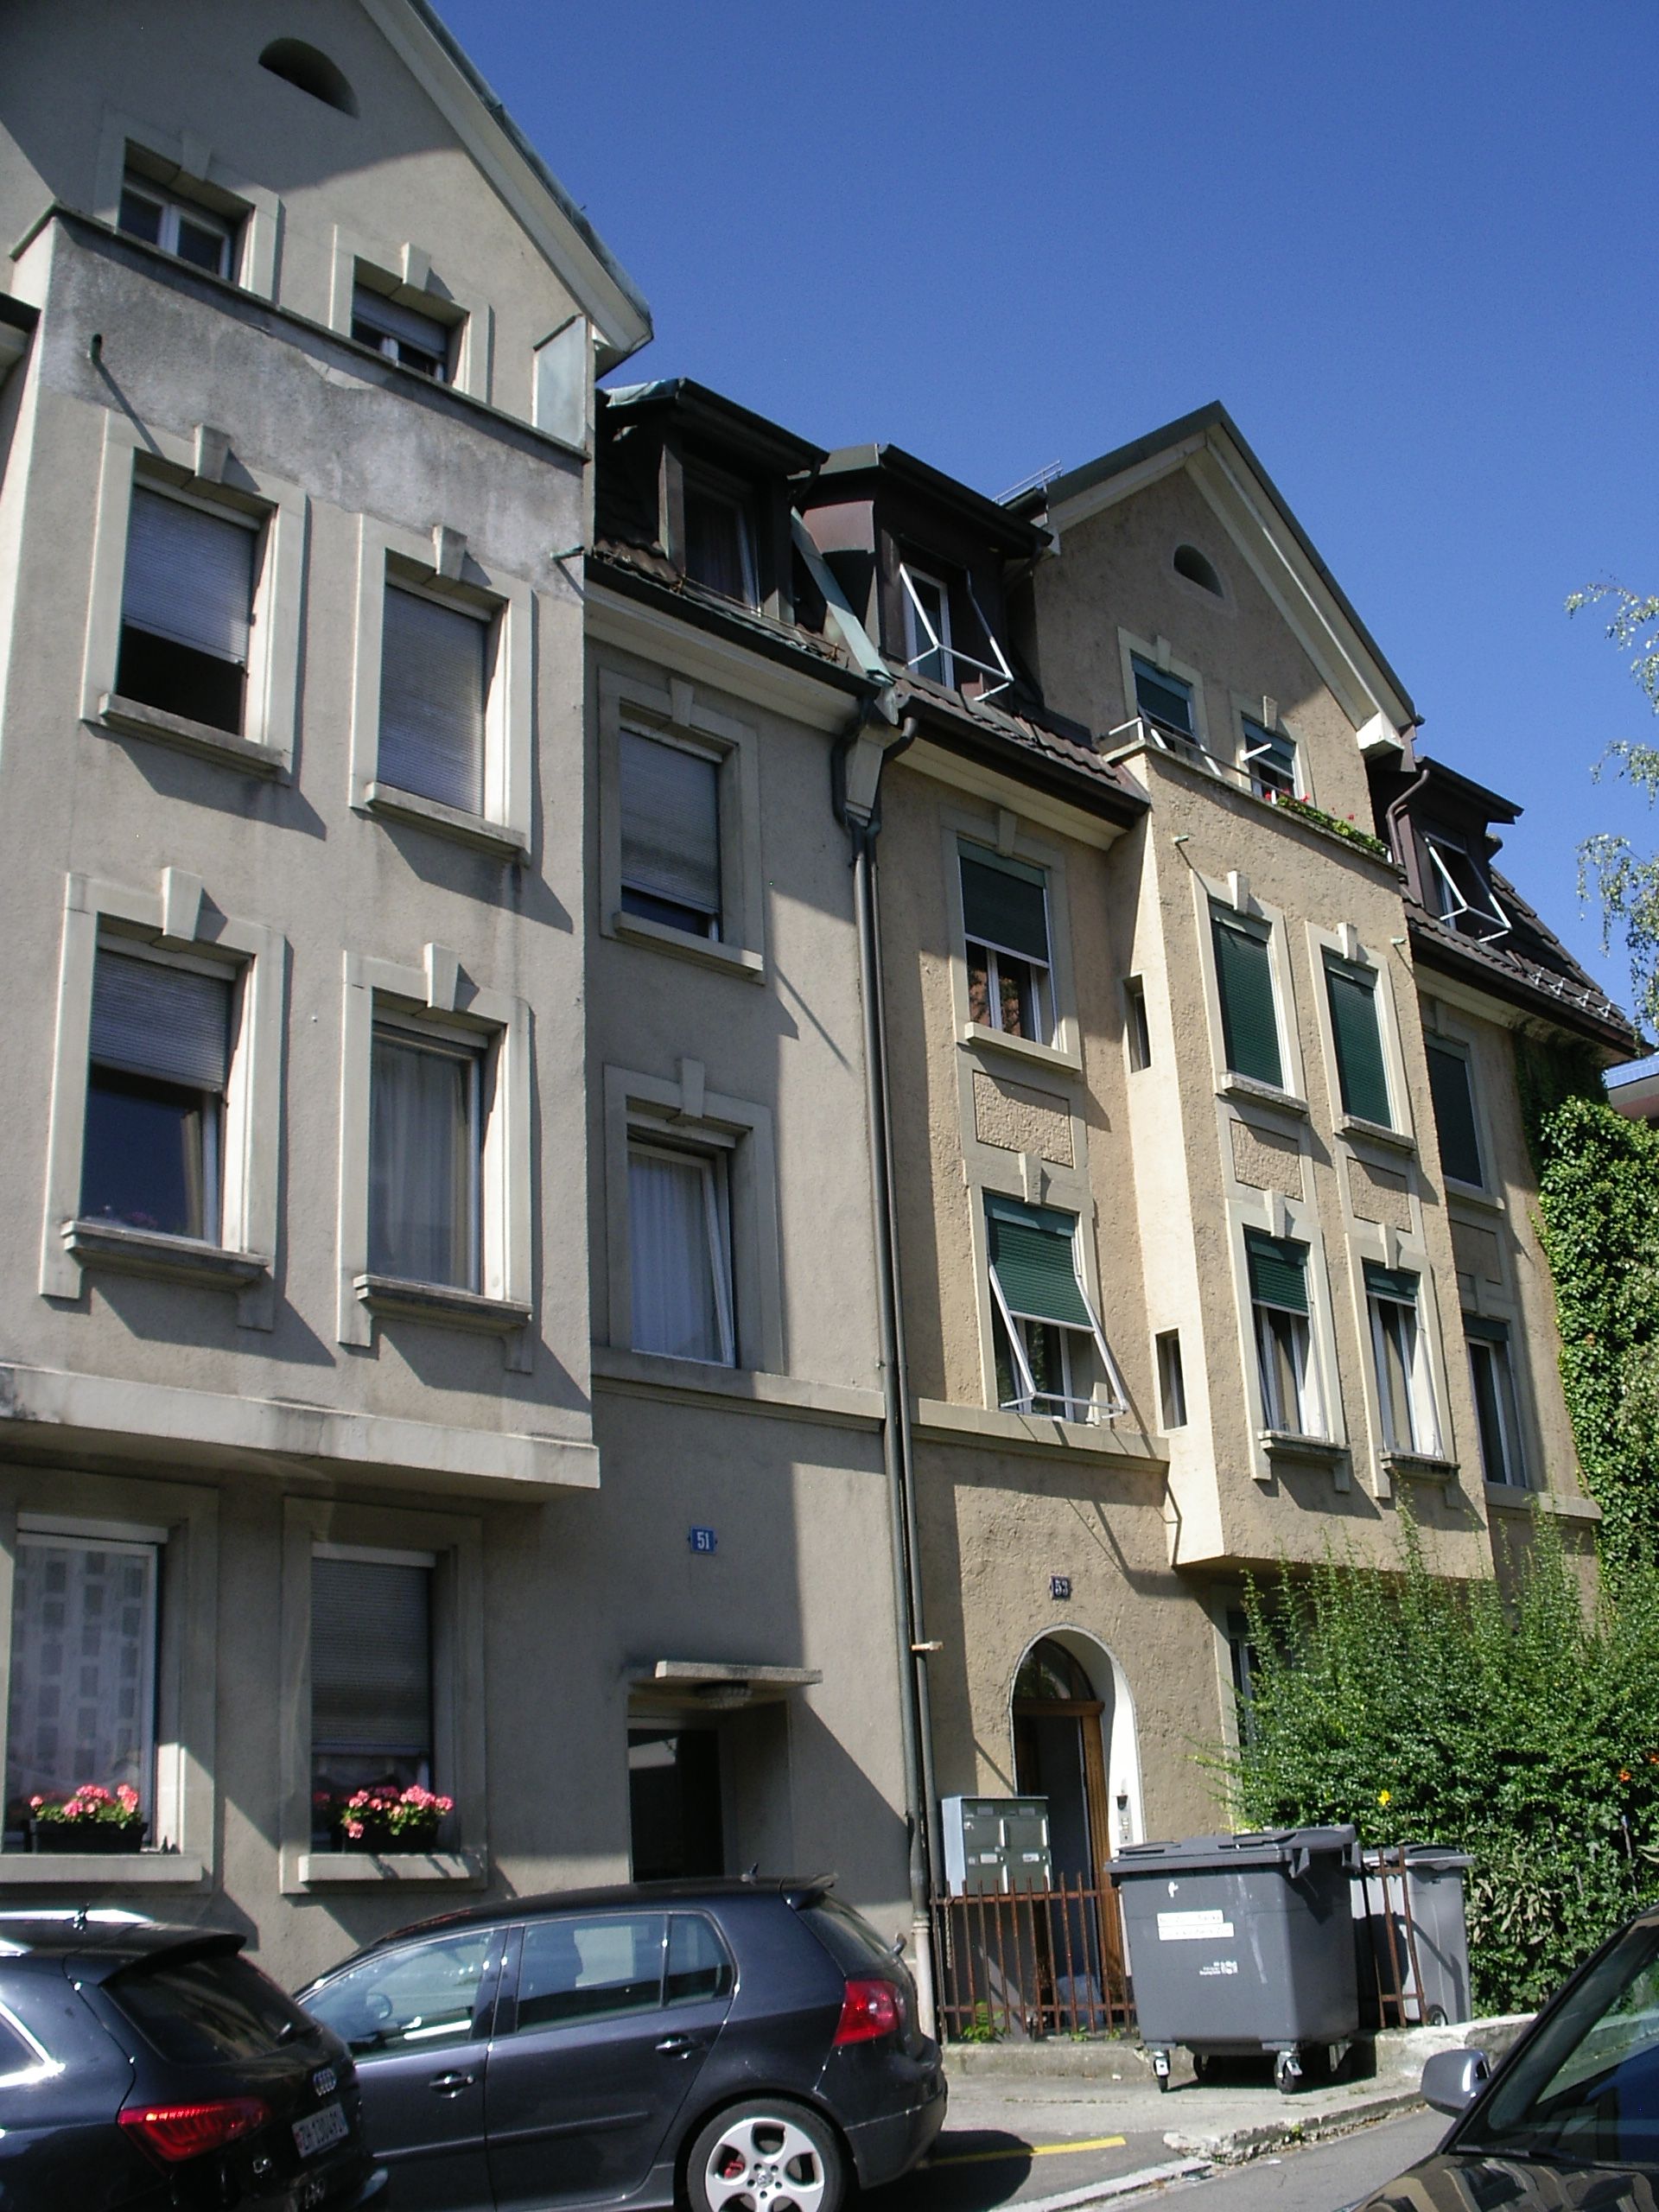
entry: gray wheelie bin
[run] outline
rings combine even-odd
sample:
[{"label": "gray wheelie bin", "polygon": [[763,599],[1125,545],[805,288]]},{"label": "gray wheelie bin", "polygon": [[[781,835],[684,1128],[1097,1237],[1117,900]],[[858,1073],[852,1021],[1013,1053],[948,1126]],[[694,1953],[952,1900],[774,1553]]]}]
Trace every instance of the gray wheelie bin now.
[{"label": "gray wheelie bin", "polygon": [[1272,2053],[1276,2084],[1286,2093],[1297,2087],[1310,2054],[1335,2071],[1359,2027],[1351,1889],[1357,1858],[1356,1830],[1344,1826],[1205,1836],[1128,1847],[1112,1861],[1111,1873],[1120,1892],[1139,2026],[1161,2088],[1168,2085],[1171,2049],[1179,2044],[1192,2050],[1200,2075],[1211,2056]]},{"label": "gray wheelie bin", "polygon": [[1402,1876],[1399,1847],[1367,1851],[1352,1885],[1362,2023],[1366,2027],[1441,2024],[1469,2018],[1471,2006],[1463,1876],[1473,1863],[1468,1854],[1437,1845],[1407,1845]]}]

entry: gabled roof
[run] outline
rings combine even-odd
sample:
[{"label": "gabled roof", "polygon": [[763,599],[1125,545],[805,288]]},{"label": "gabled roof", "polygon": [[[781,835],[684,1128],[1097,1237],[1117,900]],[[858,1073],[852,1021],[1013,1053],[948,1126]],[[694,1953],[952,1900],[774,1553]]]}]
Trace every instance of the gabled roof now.
[{"label": "gabled roof", "polygon": [[1273,595],[1279,599],[1326,680],[1362,729],[1377,715],[1402,742],[1418,719],[1409,694],[1224,405],[1217,400],[1022,495],[1011,503],[1013,512],[1034,520],[1040,516],[1063,535],[1092,513],[1180,467],[1188,467]]},{"label": "gabled roof", "polygon": [[600,368],[613,367],[649,341],[653,334],[652,314],[644,296],[427,0],[361,0],[365,11],[462,140],[487,180],[569,288],[600,335]]}]

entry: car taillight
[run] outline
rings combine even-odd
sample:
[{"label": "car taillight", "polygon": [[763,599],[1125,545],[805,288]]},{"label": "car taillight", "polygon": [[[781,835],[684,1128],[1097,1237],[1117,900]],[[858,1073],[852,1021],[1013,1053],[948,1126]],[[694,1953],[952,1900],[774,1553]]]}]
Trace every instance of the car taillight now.
[{"label": "car taillight", "polygon": [[899,1993],[894,1985],[885,1979],[849,1979],[846,1984],[842,2012],[833,2041],[836,2047],[872,2040],[897,2032],[901,2024]]},{"label": "car taillight", "polygon": [[245,2097],[168,2106],[139,2105],[122,2110],[118,2116],[121,2126],[132,2131],[145,2148],[164,2162],[175,2164],[218,2150],[264,2124],[270,2117],[269,2107],[259,2098]]}]

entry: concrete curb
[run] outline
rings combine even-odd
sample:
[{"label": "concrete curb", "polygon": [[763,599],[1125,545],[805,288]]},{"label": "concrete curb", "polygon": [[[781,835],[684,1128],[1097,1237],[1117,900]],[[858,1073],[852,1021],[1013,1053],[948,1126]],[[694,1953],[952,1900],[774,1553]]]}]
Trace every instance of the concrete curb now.
[{"label": "concrete curb", "polygon": [[1211,2161],[1201,2157],[1179,2159],[1107,2179],[1039,2199],[1020,2199],[1011,2212],[1083,2212],[1083,2209],[1207,2172]]},{"label": "concrete curb", "polygon": [[1422,2099],[1416,2090],[1403,2088],[1318,2109],[1291,2105],[1281,2119],[1211,2133],[1166,2133],[1166,2147],[1217,2164],[1240,2164],[1269,2152],[1334,2137],[1397,2113],[1422,2108]]}]

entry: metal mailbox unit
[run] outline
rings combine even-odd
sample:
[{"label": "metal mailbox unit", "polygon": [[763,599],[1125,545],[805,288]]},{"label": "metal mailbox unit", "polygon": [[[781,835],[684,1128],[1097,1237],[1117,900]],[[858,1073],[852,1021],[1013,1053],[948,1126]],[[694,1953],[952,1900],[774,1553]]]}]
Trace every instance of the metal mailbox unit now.
[{"label": "metal mailbox unit", "polygon": [[997,1798],[952,1795],[940,1801],[947,1891],[953,1896],[1046,1892],[1052,1888],[1052,1871],[1046,1796]]},{"label": "metal mailbox unit", "polygon": [[1344,1826],[1205,1836],[1125,1847],[1111,1865],[1122,1900],[1138,2023],[1161,2089],[1168,2086],[1171,2049],[1179,2044],[1192,2050],[1199,2071],[1213,2056],[1272,2053],[1276,2086],[1288,2093],[1302,2079],[1304,2056],[1317,2050],[1334,2072],[1359,2027],[1351,1884],[1358,1863],[1356,1829]]}]

